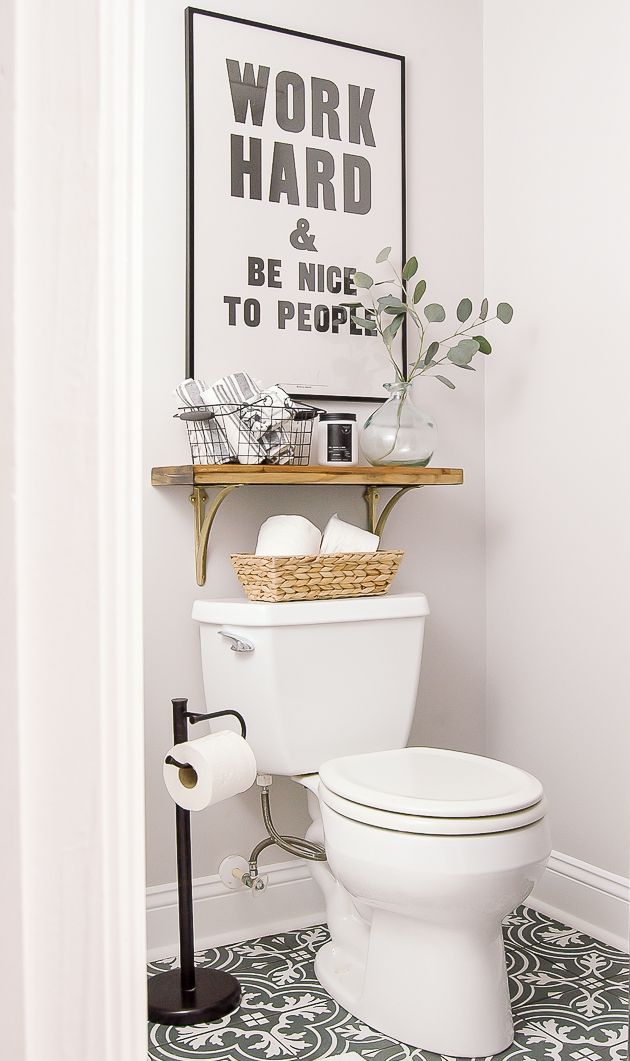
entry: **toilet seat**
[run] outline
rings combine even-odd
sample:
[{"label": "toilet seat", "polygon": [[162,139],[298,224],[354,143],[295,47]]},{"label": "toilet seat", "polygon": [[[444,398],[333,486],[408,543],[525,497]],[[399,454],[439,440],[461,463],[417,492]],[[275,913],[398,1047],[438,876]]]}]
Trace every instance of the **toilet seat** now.
[{"label": "toilet seat", "polygon": [[493,759],[449,750],[428,748],[409,748],[339,758],[323,764],[320,773],[319,797],[325,804],[345,817],[374,827],[409,833],[441,835],[469,835],[495,833],[521,828],[541,819],[547,811],[541,783],[526,772]]},{"label": "toilet seat", "polygon": [[529,808],[509,814],[471,818],[463,818],[427,817],[395,813],[364,806],[342,798],[331,792],[320,781],[319,790],[319,798],[329,808],[351,820],[377,828],[406,833],[445,836],[461,836],[491,834],[515,830],[534,823],[543,818],[547,810],[547,802],[544,798]]}]

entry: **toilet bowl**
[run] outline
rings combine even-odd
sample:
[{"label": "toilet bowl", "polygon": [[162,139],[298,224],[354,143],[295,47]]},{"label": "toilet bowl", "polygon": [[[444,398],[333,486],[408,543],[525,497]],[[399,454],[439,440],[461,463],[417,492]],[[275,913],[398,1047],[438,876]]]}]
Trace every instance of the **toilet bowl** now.
[{"label": "toilet bowl", "polygon": [[408,1044],[446,1055],[485,1056],[505,1050],[514,1039],[501,927],[502,918],[527,897],[546,863],[551,847],[545,800],[539,782],[531,775],[491,759],[438,749],[412,748],[337,759],[324,764],[319,776],[295,778],[310,790],[309,808],[314,822],[307,836],[324,840],[329,862],[311,868],[325,896],[331,939],[316,956],[316,974],[334,999],[379,1031]]},{"label": "toilet bowl", "polygon": [[526,898],[544,867],[551,847],[545,800],[540,782],[526,772],[488,758],[442,749],[406,747],[414,714],[428,605],[424,594],[394,594],[372,598],[272,604],[230,600],[196,601],[192,615],[199,623],[207,710],[231,708],[243,712],[259,773],[292,777],[306,789],[312,823],[306,838],[326,846],[327,862],[309,862],[312,876],[323,892],[331,940],[318,953],[315,968],[321,983],[337,1001],[365,1023],[402,1042],[444,1055],[487,1056],[508,1048],[513,1035],[501,926],[502,918]]}]

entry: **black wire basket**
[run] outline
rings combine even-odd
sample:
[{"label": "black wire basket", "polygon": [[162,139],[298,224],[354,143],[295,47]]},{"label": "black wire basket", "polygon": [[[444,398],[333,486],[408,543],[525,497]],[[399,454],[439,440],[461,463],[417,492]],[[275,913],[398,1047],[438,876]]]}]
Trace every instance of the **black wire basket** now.
[{"label": "black wire basket", "polygon": [[188,406],[180,407],[176,417],[186,422],[193,464],[275,464],[308,465],[314,423],[321,409],[291,401],[287,406],[266,404],[262,401],[252,403]]}]

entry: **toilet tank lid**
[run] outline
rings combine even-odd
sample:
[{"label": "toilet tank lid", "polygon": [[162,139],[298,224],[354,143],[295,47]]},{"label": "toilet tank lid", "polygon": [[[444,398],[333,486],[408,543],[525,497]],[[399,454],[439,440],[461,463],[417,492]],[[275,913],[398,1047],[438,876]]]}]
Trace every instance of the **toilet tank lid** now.
[{"label": "toilet tank lid", "polygon": [[304,625],[339,622],[351,622],[389,618],[421,617],[430,614],[426,595],[419,593],[404,593],[371,597],[310,601],[294,601],[277,603],[253,602],[238,598],[197,600],[193,602],[192,618],[198,622],[211,624],[232,623],[242,626],[267,627]]}]

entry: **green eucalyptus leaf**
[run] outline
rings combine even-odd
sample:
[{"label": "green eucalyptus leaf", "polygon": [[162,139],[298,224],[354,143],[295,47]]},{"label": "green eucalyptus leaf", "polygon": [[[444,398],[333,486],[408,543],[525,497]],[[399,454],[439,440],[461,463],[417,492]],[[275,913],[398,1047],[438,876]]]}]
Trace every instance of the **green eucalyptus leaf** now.
[{"label": "green eucalyptus leaf", "polygon": [[357,325],[362,327],[369,331],[376,331],[376,327],[373,321],[361,316],[353,314],[351,316],[352,321]]},{"label": "green eucalyptus leaf", "polygon": [[462,339],[456,346],[449,349],[447,355],[448,359],[456,366],[460,367],[467,366],[479,349],[479,345],[476,339]]},{"label": "green eucalyptus leaf", "polygon": [[467,364],[469,365],[462,365],[456,366],[463,370],[471,371],[475,372],[476,370],[474,366]]},{"label": "green eucalyptus leaf", "polygon": [[502,323],[507,324],[511,322],[513,315],[513,309],[510,304],[503,302],[498,304],[496,314],[498,318]]},{"label": "green eucalyptus leaf", "polygon": [[406,318],[406,314],[401,314],[392,321],[392,325],[393,334],[396,335]]},{"label": "green eucalyptus leaf", "polygon": [[470,299],[464,297],[459,304],[456,313],[458,321],[461,323],[465,322],[472,314],[472,303]]},{"label": "green eucalyptus leaf", "polygon": [[386,343],[391,343],[395,337],[405,317],[404,314],[396,317],[391,322],[383,331],[383,337]]},{"label": "green eucalyptus leaf", "polygon": [[405,307],[405,303],[397,296],[389,294],[378,298],[377,300],[381,308],[391,307],[399,311]]},{"label": "green eucalyptus leaf", "polygon": [[418,269],[418,262],[417,257],[413,256],[408,259],[403,268],[402,273],[403,280],[408,281],[414,276]]},{"label": "green eucalyptus leaf", "polygon": [[416,304],[421,300],[425,293],[426,289],[426,281],[422,279],[416,284],[413,295],[413,303]]},{"label": "green eucalyptus leaf", "polygon": [[439,304],[433,303],[427,305],[424,309],[425,316],[429,322],[436,323],[444,322],[446,316],[444,308]]},{"label": "green eucalyptus leaf", "polygon": [[446,386],[450,389],[455,389],[455,384],[450,380],[442,375],[436,374],[435,378],[437,379]]},{"label": "green eucalyptus leaf", "polygon": [[392,248],[389,246],[385,247],[380,251],[375,260],[376,263],[381,263],[387,260],[391,252]]},{"label": "green eucalyptus leaf", "polygon": [[483,335],[477,335],[473,336],[474,340],[479,344],[479,350],[484,354],[488,355],[491,353],[492,349],[490,342]]},{"label": "green eucalyptus leaf", "polygon": [[360,271],[354,272],[353,282],[356,287],[362,289],[368,289],[373,286],[374,281],[372,277],[365,273]]},{"label": "green eucalyptus leaf", "polygon": [[488,299],[484,297],[481,304],[480,315],[481,320],[485,320],[487,316],[488,310]]},{"label": "green eucalyptus leaf", "polygon": [[433,360],[439,349],[439,342],[435,341],[429,345],[426,353],[424,361],[425,365],[429,365]]},{"label": "green eucalyptus leaf", "polygon": [[469,355],[465,355],[455,347],[448,351],[447,356],[450,362],[454,365],[460,367],[468,363],[469,359]]}]

